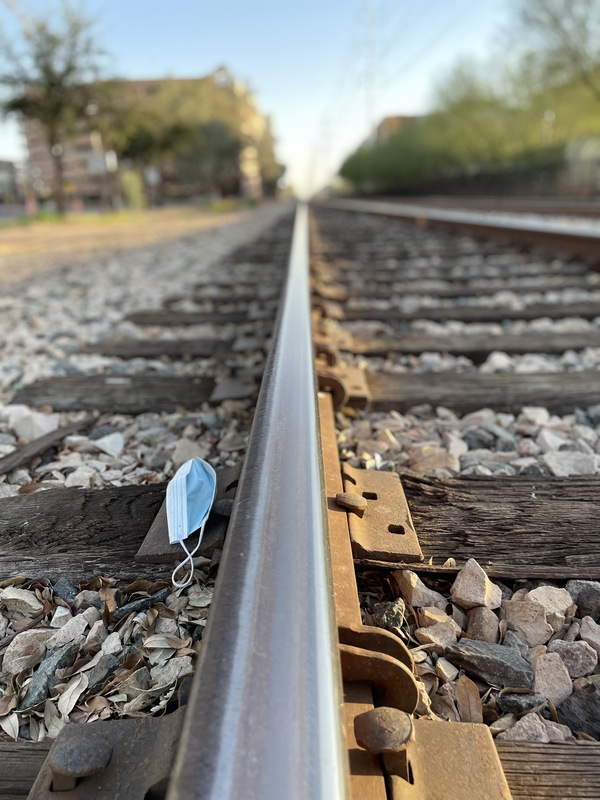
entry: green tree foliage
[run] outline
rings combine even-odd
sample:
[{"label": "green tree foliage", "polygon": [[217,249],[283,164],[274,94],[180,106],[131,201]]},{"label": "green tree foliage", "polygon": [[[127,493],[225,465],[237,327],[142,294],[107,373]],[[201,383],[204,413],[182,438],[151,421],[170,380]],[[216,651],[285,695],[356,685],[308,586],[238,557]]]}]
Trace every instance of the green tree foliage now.
[{"label": "green tree foliage", "polygon": [[212,120],[200,124],[192,132],[185,147],[176,160],[176,164],[180,174],[189,181],[196,184],[201,193],[216,193],[220,195],[236,194],[239,189],[239,165],[241,142],[239,134],[228,125],[218,120]]},{"label": "green tree foliage", "polygon": [[95,42],[92,22],[64,0],[60,11],[49,12],[43,16],[34,17],[19,15],[20,36],[16,44],[3,37],[0,43],[0,84],[5,90],[0,106],[5,114],[16,113],[39,123],[44,133],[53,160],[54,170],[54,196],[58,212],[62,214],[65,210],[63,183],[63,145],[76,131],[95,92],[94,88],[103,54]]},{"label": "green tree foliage", "polygon": [[521,33],[526,39],[526,43],[540,59],[549,82],[564,83],[574,79],[582,81],[592,93],[596,100],[600,101],[600,0],[520,0],[517,5],[517,22]]},{"label": "green tree foliage", "polygon": [[390,140],[374,147],[365,145],[344,162],[339,173],[362,191],[411,190],[425,182],[447,176],[538,165],[554,165],[561,161],[566,144],[571,140],[600,135],[600,118],[594,98],[600,99],[600,0],[517,0],[515,23],[521,50],[504,59],[496,57],[491,71],[469,61],[459,62],[438,85],[432,113],[406,125]]},{"label": "green tree foliage", "polygon": [[114,82],[110,90],[111,100],[101,122],[104,140],[122,159],[126,159],[140,167],[155,166],[171,177],[177,175],[198,193],[218,192],[226,194],[238,192],[240,173],[239,165],[242,148],[251,146],[257,149],[262,178],[268,191],[283,173],[283,167],[276,162],[275,143],[268,123],[258,112],[251,93],[234,81],[225,69],[200,79],[170,79],[146,82]]}]

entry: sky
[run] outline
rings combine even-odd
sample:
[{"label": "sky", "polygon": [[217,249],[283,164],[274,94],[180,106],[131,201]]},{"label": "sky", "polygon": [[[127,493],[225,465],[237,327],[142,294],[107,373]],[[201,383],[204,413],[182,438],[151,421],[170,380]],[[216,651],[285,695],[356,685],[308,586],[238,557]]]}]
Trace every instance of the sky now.
[{"label": "sky", "polygon": [[[223,65],[254,90],[261,112],[271,115],[278,144],[278,157],[287,166],[286,181],[301,194],[308,194],[327,182],[343,161],[367,136],[375,123],[387,115],[424,113],[432,106],[435,84],[461,56],[484,58],[498,47],[510,4],[503,0],[306,0],[90,0],[79,0],[74,7],[96,19],[97,40],[110,55],[106,63],[107,73],[124,78],[200,77]],[[1,122],[0,127],[0,159],[23,160],[26,149],[15,122]],[[11,0],[27,13],[51,12],[59,6],[48,0]],[[14,17],[0,0],[0,29],[10,37],[17,35]]]}]

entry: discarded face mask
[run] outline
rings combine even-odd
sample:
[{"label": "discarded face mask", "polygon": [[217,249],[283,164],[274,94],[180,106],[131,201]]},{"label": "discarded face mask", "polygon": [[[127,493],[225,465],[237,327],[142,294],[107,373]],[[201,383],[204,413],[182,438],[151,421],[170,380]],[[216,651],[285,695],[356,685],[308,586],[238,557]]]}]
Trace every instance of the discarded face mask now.
[{"label": "discarded face mask", "polygon": [[[204,528],[214,500],[216,489],[216,474],[212,466],[202,459],[194,458],[184,463],[178,470],[167,486],[166,499],[166,508],[169,540],[171,544],[180,544],[187,555],[178,565],[172,573],[172,583],[177,588],[184,588],[191,583],[194,571],[193,557],[201,544]],[[198,545],[190,552],[183,541],[195,531],[199,532]],[[189,575],[183,583],[176,581],[176,575],[189,561]]]}]

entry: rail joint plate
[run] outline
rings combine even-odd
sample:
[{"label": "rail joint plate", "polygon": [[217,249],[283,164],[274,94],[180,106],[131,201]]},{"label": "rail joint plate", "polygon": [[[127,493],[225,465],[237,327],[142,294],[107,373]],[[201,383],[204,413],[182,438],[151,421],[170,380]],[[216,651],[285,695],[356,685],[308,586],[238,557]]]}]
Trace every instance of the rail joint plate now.
[{"label": "rail joint plate", "polygon": [[348,516],[354,558],[368,558],[393,562],[417,562],[424,559],[400,479],[397,473],[358,469],[343,463],[342,472],[345,491],[361,495],[369,502],[362,517],[350,512]]}]

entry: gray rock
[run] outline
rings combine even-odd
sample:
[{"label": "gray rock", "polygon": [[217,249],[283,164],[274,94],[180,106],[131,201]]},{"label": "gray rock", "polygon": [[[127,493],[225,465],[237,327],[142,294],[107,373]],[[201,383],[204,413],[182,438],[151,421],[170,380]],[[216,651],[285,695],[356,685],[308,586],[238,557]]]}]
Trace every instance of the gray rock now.
[{"label": "gray rock", "polygon": [[121,429],[116,426],[108,424],[104,424],[96,427],[90,432],[89,437],[90,440],[98,440],[108,436],[111,434],[121,432]]},{"label": "gray rock", "polygon": [[515,648],[519,652],[521,656],[526,657],[529,648],[527,644],[522,641],[514,631],[508,630],[505,634],[502,644],[506,646]]},{"label": "gray rock", "polygon": [[586,685],[576,688],[571,696],[561,703],[557,710],[560,722],[566,725],[574,732],[582,731],[595,738],[600,740],[600,686],[593,683],[587,683]]},{"label": "gray rock", "polygon": [[57,670],[71,666],[74,662],[77,656],[80,646],[76,643],[68,643],[63,646],[44,659],[35,672],[28,686],[25,696],[20,703],[18,709],[20,711],[36,706],[48,697],[48,689],[49,679]]},{"label": "gray rock", "polygon": [[534,675],[530,665],[518,652],[515,648],[473,640],[464,639],[449,648],[446,653],[446,658],[452,663],[464,669],[479,678],[494,686],[503,688],[507,686],[518,688],[531,688]]},{"label": "gray rock", "polygon": [[88,690],[89,691],[103,683],[105,680],[119,664],[121,660],[118,655],[110,654],[103,654],[93,668],[87,673],[89,681]]},{"label": "gray rock", "polygon": [[598,654],[590,645],[583,641],[573,641],[569,642],[557,639],[549,644],[548,649],[548,653],[557,653],[563,662],[568,671],[569,675],[573,679],[586,676],[592,673],[598,662]]},{"label": "gray rock", "polygon": [[577,601],[578,610],[581,617],[589,616],[596,622],[598,622],[600,618],[600,588],[591,587],[587,587],[579,593]]},{"label": "gray rock", "polygon": [[165,587],[149,597],[145,597],[139,598],[115,609],[111,616],[114,620],[119,620],[131,613],[137,613],[150,608],[158,602],[165,602],[171,592],[171,587]]},{"label": "gray rock", "polygon": [[77,590],[66,578],[62,577],[56,583],[53,588],[54,595],[63,599],[69,603],[73,602],[78,594]]},{"label": "gray rock", "polygon": [[498,640],[499,626],[499,621],[497,615],[489,608],[485,606],[471,608],[467,614],[468,620],[467,633],[474,639],[496,644]]},{"label": "gray rock", "polygon": [[516,438],[514,435],[498,425],[494,423],[485,423],[482,427],[496,438],[496,448],[500,451],[511,451],[515,449],[516,445]]},{"label": "gray rock", "polygon": [[470,450],[489,449],[493,448],[495,445],[495,439],[494,435],[483,429],[474,428],[463,432],[463,439],[467,444]]},{"label": "gray rock", "polygon": [[594,589],[600,592],[600,582],[578,579],[568,580],[565,587],[571,596],[574,603],[578,604],[579,595],[584,590],[589,588]]},{"label": "gray rock", "polygon": [[375,625],[389,630],[393,628],[401,628],[405,617],[405,604],[402,598],[397,598],[395,601],[375,603],[371,612],[371,617]]},{"label": "gray rock", "polygon": [[557,706],[572,694],[573,689],[572,682],[567,669],[558,653],[546,653],[537,658],[534,668],[534,691],[543,695]]},{"label": "gray rock", "polygon": [[547,472],[540,464],[536,462],[537,463],[531,463],[524,466],[519,469],[519,474],[531,476],[545,475]]},{"label": "gray rock", "polygon": [[529,694],[508,693],[499,695],[496,701],[504,714],[513,714],[517,715],[530,710],[535,707],[546,703],[546,698],[541,694],[533,692]]},{"label": "gray rock", "polygon": [[600,404],[596,404],[587,408],[586,414],[589,419],[594,426],[600,424]]}]

